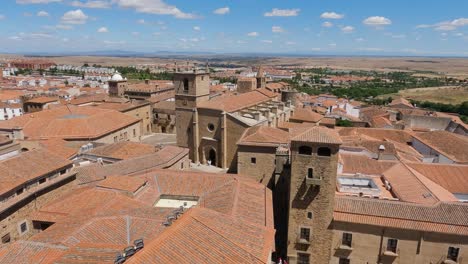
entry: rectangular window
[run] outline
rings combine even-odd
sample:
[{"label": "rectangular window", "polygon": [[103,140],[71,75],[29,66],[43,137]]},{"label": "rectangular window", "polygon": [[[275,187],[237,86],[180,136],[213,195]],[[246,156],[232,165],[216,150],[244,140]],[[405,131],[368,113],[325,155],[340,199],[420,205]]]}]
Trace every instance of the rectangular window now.
[{"label": "rectangular window", "polygon": [[313,213],[312,212],[308,212],[307,214],[307,218],[310,219],[314,218],[313,217]]},{"label": "rectangular window", "polygon": [[339,260],[339,264],[350,264],[350,259],[344,258],[340,258]]},{"label": "rectangular window", "polygon": [[352,234],[350,233],[343,233],[342,240],[342,245],[349,246],[347,247],[351,247],[352,243]]},{"label": "rectangular window", "polygon": [[22,234],[27,232],[28,230],[27,222],[26,221],[20,224],[20,233]]},{"label": "rectangular window", "polygon": [[254,157],[251,158],[251,163],[254,164],[256,164],[256,158]]},{"label": "rectangular window", "polygon": [[459,248],[453,247],[449,247],[448,252],[447,259],[451,260],[455,262],[459,261],[458,260],[459,252]]},{"label": "rectangular window", "polygon": [[68,171],[65,169],[60,171],[60,175],[62,175],[66,173]]},{"label": "rectangular window", "polygon": [[133,137],[136,137],[136,129],[133,129]]},{"label": "rectangular window", "polygon": [[299,253],[297,255],[297,264],[309,264],[310,262],[310,256],[309,254]]},{"label": "rectangular window", "polygon": [[396,253],[397,249],[398,240],[396,239],[388,239],[387,244],[387,251],[389,251],[395,253]]},{"label": "rectangular window", "polygon": [[310,241],[310,228],[301,228],[300,231],[300,239],[303,239],[307,241]]},{"label": "rectangular window", "polygon": [[313,177],[313,169],[312,168],[308,168],[307,178],[308,177],[310,179],[314,178]]},{"label": "rectangular window", "polygon": [[5,235],[1,238],[1,240],[2,244],[5,244],[10,242],[11,240],[10,234],[9,233]]},{"label": "rectangular window", "polygon": [[43,178],[39,180],[39,184],[42,184],[46,182],[46,178]]},{"label": "rectangular window", "polygon": [[115,143],[118,142],[118,137],[116,136],[114,136],[114,141]]}]

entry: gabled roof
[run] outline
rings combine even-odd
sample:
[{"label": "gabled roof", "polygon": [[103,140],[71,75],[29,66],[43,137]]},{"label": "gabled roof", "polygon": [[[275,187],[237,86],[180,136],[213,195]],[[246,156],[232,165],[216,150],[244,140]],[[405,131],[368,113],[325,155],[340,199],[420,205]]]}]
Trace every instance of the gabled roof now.
[{"label": "gabled roof", "polygon": [[432,148],[456,162],[461,163],[468,163],[468,137],[460,135],[455,134],[447,131],[434,131],[430,132],[421,133],[414,135],[414,139],[415,138],[423,143],[428,146]]},{"label": "gabled roof", "polygon": [[60,170],[72,164],[72,162],[43,149],[37,149],[22,153],[18,155],[8,159],[0,161],[0,194],[3,194],[27,182],[50,173]]},{"label": "gabled roof", "polygon": [[154,146],[141,143],[126,141],[115,143],[97,147],[87,152],[89,154],[98,156],[111,158],[123,160],[143,156],[154,153],[157,149]]},{"label": "gabled roof", "polygon": [[265,102],[269,101],[277,96],[277,95],[265,89],[256,89],[256,90],[249,92],[236,95],[232,95],[217,97],[209,101],[201,102],[198,106],[198,108],[213,109],[228,112],[230,113],[259,104]]},{"label": "gabled roof", "polygon": [[360,174],[380,175],[398,163],[397,161],[376,160],[363,155],[359,155],[347,154],[340,153],[340,159],[343,165],[343,173],[351,174],[362,173]]},{"label": "gabled roof", "polygon": [[338,145],[343,143],[339,135],[335,130],[320,126],[316,126],[309,128],[304,131],[304,130],[300,128],[294,128],[290,130],[295,136],[292,137],[292,141],[321,143]]},{"label": "gabled roof", "polygon": [[140,120],[125,114],[112,110],[99,109],[92,107],[80,107],[70,105],[28,114],[5,121],[0,124],[0,129],[10,130],[16,127],[22,127],[25,135],[28,139],[43,139],[58,138],[68,140],[78,139],[87,140],[92,140],[104,136],[109,133],[119,130],[136,123],[140,122]]},{"label": "gabled roof", "polygon": [[340,196],[335,196],[334,221],[350,223],[362,225],[370,225],[395,228],[406,230],[417,230],[425,232],[446,233],[450,234],[468,236],[468,205],[460,203],[444,203],[440,202],[432,205],[425,205],[393,201],[389,201],[374,199],[359,198]]},{"label": "gabled roof", "polygon": [[266,146],[271,146],[276,147],[281,144],[285,144],[289,143],[289,133],[281,129],[264,126],[255,126],[246,130],[241,138],[237,143],[239,145],[243,145]]},{"label": "gabled roof", "polygon": [[[42,258],[42,264],[51,263],[113,263],[115,256],[136,239],[144,239],[145,247],[131,258],[127,259],[126,263],[190,263],[196,262],[203,263],[237,262],[246,263],[267,263],[274,246],[274,236],[272,202],[271,192],[264,186],[246,177],[226,174],[212,174],[180,171],[156,170],[142,175],[112,177],[112,185],[106,179],[97,187],[81,187],[44,206],[30,217],[37,221],[50,221],[56,223],[46,230],[30,238],[27,244],[16,242],[0,250],[0,262],[17,258],[24,263],[39,263],[35,260]],[[162,195],[177,196],[195,196],[199,198],[197,206],[186,210],[180,217],[167,227],[162,224],[174,209],[153,207]],[[138,181],[147,179],[147,185],[132,198],[117,191],[124,189],[132,190],[133,181]],[[117,184],[119,177],[123,180],[123,184]],[[51,248],[59,250],[51,252]]]},{"label": "gabled roof", "polygon": [[459,200],[451,193],[406,165],[401,163],[392,167],[383,173],[384,178],[389,181],[392,187],[392,192],[401,200],[406,202],[424,204],[434,204],[440,201],[445,201],[454,202]]},{"label": "gabled roof", "polygon": [[302,108],[296,108],[294,112],[293,116],[290,117],[291,120],[298,120],[303,122],[307,122],[316,123],[323,119],[325,117],[324,116],[320,114],[313,111],[312,111],[311,107],[304,107]]},{"label": "gabled roof", "polygon": [[452,193],[457,194],[468,194],[468,165],[456,165],[440,164],[418,163],[407,163],[408,166],[417,171],[429,179],[446,189]]}]

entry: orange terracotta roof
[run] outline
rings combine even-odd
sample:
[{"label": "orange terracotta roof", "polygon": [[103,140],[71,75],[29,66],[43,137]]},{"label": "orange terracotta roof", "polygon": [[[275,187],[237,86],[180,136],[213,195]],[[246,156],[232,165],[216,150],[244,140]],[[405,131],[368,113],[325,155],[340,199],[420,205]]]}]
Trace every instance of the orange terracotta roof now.
[{"label": "orange terracotta roof", "polygon": [[62,169],[71,165],[73,163],[48,151],[40,149],[36,149],[22,153],[21,154],[5,160],[0,161],[0,194],[3,194],[27,182],[48,174]]},{"label": "orange terracotta roof", "polygon": [[455,194],[468,194],[468,166],[464,165],[433,164],[423,163],[407,163],[408,166],[417,171],[432,181],[436,183],[451,192]]},{"label": "orange terracotta roof", "polygon": [[424,205],[392,201],[387,201],[376,199],[370,199],[339,196],[335,196],[334,221],[350,223],[361,225],[370,225],[395,228],[407,230],[417,230],[425,232],[443,233],[450,234],[468,236],[468,205],[460,203],[439,203],[432,205]]},{"label": "orange terracotta roof", "polygon": [[42,147],[55,154],[66,159],[70,159],[78,153],[78,148],[69,145],[67,141],[60,139],[50,139],[46,140],[40,140],[39,143]]},{"label": "orange terracotta roof", "polygon": [[146,185],[147,181],[145,178],[141,177],[132,177],[112,176],[108,176],[107,178],[102,181],[100,181],[97,185],[97,187],[115,190],[124,191],[131,193],[134,193],[145,185]]},{"label": "orange terracotta roof", "polygon": [[[61,250],[46,263],[113,263],[116,254],[120,252],[135,239],[144,238],[145,247],[125,263],[151,263],[156,260],[160,263],[192,263],[193,261],[207,263],[229,262],[246,263],[267,263],[274,246],[274,234],[271,190],[247,177],[225,174],[213,174],[178,171],[156,170],[139,176],[117,176],[109,182],[105,180],[97,187],[84,187],[74,190],[63,197],[44,206],[30,218],[38,221],[53,220],[56,224],[30,238],[27,246],[21,247],[19,251],[0,250],[0,260],[17,257],[27,263],[42,256],[50,254],[47,247],[52,244]],[[153,206],[162,194],[167,195],[199,196],[198,206],[190,208],[168,227],[161,225],[174,209],[168,208],[158,208]],[[103,186],[119,186],[118,179],[124,180],[123,187],[133,191],[131,180],[148,179],[148,186],[133,198],[112,190],[103,189]],[[10,249],[18,248],[21,242],[16,242],[6,247]],[[45,248],[33,249],[33,245],[40,245]],[[52,215],[59,216],[52,219]]]},{"label": "orange terracotta roof", "polygon": [[292,129],[291,128],[291,132],[296,135],[291,139],[292,141],[307,142],[312,142],[330,144],[342,144],[342,140],[338,134],[335,130],[320,126],[315,126],[305,130],[299,129],[303,131],[296,131],[300,128]]},{"label": "orange terracotta roof", "polygon": [[53,109],[41,111],[13,118],[9,120],[5,121],[0,124],[0,129],[10,130],[16,127],[22,127],[24,131],[25,136],[30,139],[48,139],[52,138],[71,139],[78,139],[89,140],[101,137],[109,133],[117,131],[123,128],[139,122],[139,120],[135,118],[119,112],[112,110],[97,109],[93,107],[79,107],[70,105],[69,107],[61,106]]},{"label": "orange terracotta roof", "polygon": [[389,181],[392,187],[392,191],[400,200],[407,202],[423,204],[434,204],[440,201],[449,201],[453,202],[458,200],[449,192],[422,175],[416,171],[401,163],[392,167],[383,173],[384,178]]},{"label": "orange terracotta roof", "polygon": [[372,128],[362,128],[346,127],[342,127],[337,129],[340,136],[346,136],[357,135],[362,134],[381,141],[388,140],[396,141],[397,142],[406,144],[412,141],[412,134],[408,131],[392,129]]},{"label": "orange terracotta roof", "polygon": [[415,138],[423,143],[439,152],[443,155],[459,163],[468,163],[468,137],[460,135],[455,134],[447,131],[433,131],[431,132],[420,133],[413,136]]},{"label": "orange terracotta roof", "polygon": [[36,97],[31,99],[26,102],[29,103],[36,103],[43,104],[53,102],[57,102],[59,99],[55,97],[46,97],[42,96],[44,97]]},{"label": "orange terracotta roof", "polygon": [[398,163],[397,161],[392,161],[376,160],[363,155],[359,155],[347,154],[340,153],[340,158],[343,165],[343,173],[351,174],[362,173],[360,174],[380,175]]},{"label": "orange terracotta roof", "polygon": [[111,144],[97,147],[87,152],[87,153],[98,156],[106,157],[123,160],[147,155],[155,152],[158,150],[154,146],[141,143],[126,141]]},{"label": "orange terracotta roof", "polygon": [[272,95],[270,91],[266,90],[264,91],[260,89],[256,89],[256,90],[249,92],[236,95],[225,96],[221,97],[217,97],[212,100],[200,103],[198,107],[201,108],[212,109],[224,111],[229,112],[235,112],[239,110],[253,106],[265,102],[270,101],[272,98],[277,96],[276,94]]},{"label": "orange terracotta roof", "polygon": [[402,97],[400,98],[395,99],[388,105],[390,106],[392,106],[403,105],[411,108],[415,108],[414,107],[409,101]]},{"label": "orange terracotta roof", "polygon": [[93,165],[77,168],[78,173],[77,178],[78,183],[83,184],[93,182],[104,179],[105,176],[114,175],[122,175],[139,172],[151,169],[160,168],[166,168],[170,167],[188,155],[188,149],[172,146],[166,146],[154,153],[121,161],[108,165],[93,164]]},{"label": "orange terracotta roof", "polygon": [[325,117],[324,116],[320,114],[313,111],[312,110],[310,107],[305,107],[303,108],[299,108],[295,109],[293,116],[290,117],[290,120],[296,120],[304,122],[309,122],[316,123],[323,119]]},{"label": "orange terracotta roof", "polygon": [[267,146],[273,146],[275,147],[281,144],[285,144],[289,143],[289,133],[277,128],[268,127],[264,126],[255,126],[246,130],[241,138],[237,143],[239,145],[244,145]]}]

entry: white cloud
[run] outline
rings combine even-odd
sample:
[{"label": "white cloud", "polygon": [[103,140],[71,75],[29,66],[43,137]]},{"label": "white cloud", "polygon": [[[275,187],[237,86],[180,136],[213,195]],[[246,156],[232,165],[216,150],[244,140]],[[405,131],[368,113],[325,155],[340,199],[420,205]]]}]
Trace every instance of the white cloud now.
[{"label": "white cloud", "polygon": [[214,14],[220,15],[224,15],[229,13],[230,12],[230,8],[228,7],[222,7],[224,8],[219,8],[213,11]]},{"label": "white cloud", "polygon": [[146,23],[144,19],[140,19],[136,21],[138,22],[137,23],[141,24],[145,24]]},{"label": "white cloud", "polygon": [[260,34],[257,32],[251,32],[246,35],[252,37],[256,37]]},{"label": "white cloud", "polygon": [[350,33],[354,32],[355,28],[351,26],[344,26],[346,27],[342,27],[341,30],[343,33]]},{"label": "white cloud", "polygon": [[44,11],[39,11],[37,14],[38,17],[49,17],[50,16],[48,12]]},{"label": "white cloud", "polygon": [[362,42],[366,40],[363,38],[358,38],[356,39],[355,40],[355,41],[360,42]]},{"label": "white cloud", "polygon": [[281,33],[285,32],[283,28],[279,26],[273,26],[272,28],[272,32],[275,33]]},{"label": "white cloud", "polygon": [[69,24],[85,24],[87,21],[89,17],[80,9],[75,10],[69,11],[64,14],[61,19],[62,23]]},{"label": "white cloud", "polygon": [[198,31],[202,30],[201,29],[199,26],[195,26],[194,25],[193,30]]},{"label": "white cloud", "polygon": [[321,48],[312,48],[309,50],[314,51],[321,51]]},{"label": "white cloud", "polygon": [[101,27],[96,31],[99,33],[107,33],[110,31],[106,28],[108,27]]},{"label": "white cloud", "polygon": [[337,44],[335,43],[331,43],[327,45],[332,48],[333,48],[337,46]]},{"label": "white cloud", "polygon": [[244,44],[248,43],[245,41],[239,40],[235,42],[238,44]]},{"label": "white cloud", "polygon": [[45,4],[57,2],[62,2],[62,0],[16,0],[16,3],[21,4]]},{"label": "white cloud", "polygon": [[334,12],[325,12],[323,13],[322,13],[320,17],[326,19],[341,19],[345,16],[343,14],[339,14]]},{"label": "white cloud", "polygon": [[85,2],[79,1],[75,1],[71,2],[71,5],[76,7],[91,8],[95,8],[100,9],[109,8],[111,7],[111,3],[107,1],[97,0],[90,0]]},{"label": "white cloud", "polygon": [[465,26],[468,25],[468,18],[460,18],[450,21],[445,21],[430,25],[425,24],[419,25],[415,28],[433,28],[438,31],[451,31],[455,30],[459,27]]},{"label": "white cloud", "polygon": [[296,43],[292,41],[288,41],[284,43],[287,45],[295,45]]},{"label": "white cloud", "polygon": [[139,36],[140,34],[140,32],[132,32],[131,34],[134,36]]},{"label": "white cloud", "polygon": [[0,15],[0,20],[2,20],[6,18],[6,16],[1,14]]},{"label": "white cloud", "polygon": [[261,42],[269,44],[272,44],[274,42],[271,40],[262,40]]},{"label": "white cloud", "polygon": [[266,12],[264,15],[264,16],[269,17],[285,17],[298,16],[300,11],[300,9],[284,9],[272,8],[274,9],[270,12]]},{"label": "white cloud", "polygon": [[327,21],[327,22],[322,23],[323,28],[324,27],[328,27],[327,28],[333,27],[333,23]]},{"label": "white cloud", "polygon": [[373,17],[369,17],[364,20],[363,19],[363,24],[371,26],[383,26],[392,24],[392,22],[390,19],[380,16],[371,16]]},{"label": "white cloud", "polygon": [[180,19],[193,19],[198,17],[193,14],[183,12],[175,6],[166,4],[163,0],[113,0],[117,5],[122,8],[128,8],[135,9],[137,12],[144,13],[160,15],[170,15]]}]

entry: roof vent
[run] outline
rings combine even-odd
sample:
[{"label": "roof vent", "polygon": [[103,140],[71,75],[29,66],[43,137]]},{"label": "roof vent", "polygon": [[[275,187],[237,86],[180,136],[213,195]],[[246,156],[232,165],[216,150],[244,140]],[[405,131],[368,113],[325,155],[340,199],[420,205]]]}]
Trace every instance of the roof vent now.
[{"label": "roof vent", "polygon": [[380,145],[379,147],[379,151],[385,151],[385,146],[384,145]]}]

